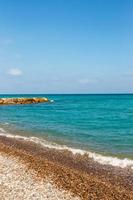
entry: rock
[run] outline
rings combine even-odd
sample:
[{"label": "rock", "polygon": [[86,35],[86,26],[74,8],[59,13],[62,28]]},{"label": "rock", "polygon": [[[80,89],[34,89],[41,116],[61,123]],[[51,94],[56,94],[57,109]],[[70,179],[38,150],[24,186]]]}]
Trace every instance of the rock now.
[{"label": "rock", "polygon": [[14,104],[12,105],[17,104],[32,104],[39,103],[52,102],[47,98],[42,98],[37,97],[33,98],[0,98],[0,105],[11,105]]}]

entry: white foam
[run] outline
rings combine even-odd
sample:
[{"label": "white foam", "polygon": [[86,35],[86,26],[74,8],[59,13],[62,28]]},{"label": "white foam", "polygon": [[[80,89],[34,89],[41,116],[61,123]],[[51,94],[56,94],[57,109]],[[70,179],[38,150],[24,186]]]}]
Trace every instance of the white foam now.
[{"label": "white foam", "polygon": [[7,122],[5,122],[4,125],[9,125],[9,123]]},{"label": "white foam", "polygon": [[0,128],[0,134],[5,133],[7,132],[2,128]]},{"label": "white foam", "polygon": [[116,157],[106,156],[101,155],[94,152],[85,151],[80,149],[76,149],[68,147],[65,145],[58,145],[58,144],[47,141],[46,140],[35,137],[27,137],[18,135],[14,135],[6,132],[3,128],[0,128],[0,136],[3,136],[16,139],[28,141],[34,142],[34,143],[42,145],[44,147],[51,148],[59,150],[67,150],[73,153],[74,154],[78,154],[82,155],[87,154],[89,158],[91,158],[95,161],[103,165],[111,165],[115,167],[125,168],[128,167],[132,169],[133,169],[133,160],[127,159],[129,158],[120,159]]}]

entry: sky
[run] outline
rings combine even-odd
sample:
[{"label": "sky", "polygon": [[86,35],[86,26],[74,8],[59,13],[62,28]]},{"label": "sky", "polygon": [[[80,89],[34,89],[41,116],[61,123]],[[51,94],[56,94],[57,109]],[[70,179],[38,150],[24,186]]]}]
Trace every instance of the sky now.
[{"label": "sky", "polygon": [[0,0],[0,94],[15,93],[63,93],[133,93],[133,0],[44,0],[24,0],[20,1],[16,0]]}]

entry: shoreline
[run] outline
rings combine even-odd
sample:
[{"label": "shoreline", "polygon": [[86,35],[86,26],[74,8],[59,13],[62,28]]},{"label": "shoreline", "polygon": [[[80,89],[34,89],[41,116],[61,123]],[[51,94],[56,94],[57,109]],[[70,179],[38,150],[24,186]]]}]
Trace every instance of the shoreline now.
[{"label": "shoreline", "polygon": [[62,189],[71,193],[75,196],[77,196],[84,200],[91,199],[110,199],[110,200],[114,199],[129,200],[133,199],[133,172],[128,169],[121,169],[121,168],[102,165],[90,159],[85,155],[81,155],[77,154],[74,155],[70,152],[66,150],[62,150],[52,149],[40,146],[32,142],[27,141],[23,141],[19,139],[8,138],[4,136],[0,136],[0,152],[5,154],[8,156],[13,156],[25,163],[28,169],[35,171],[39,179],[45,179],[50,176],[54,182],[56,186],[60,189]]},{"label": "shoreline", "polygon": [[[17,139],[27,141],[32,142],[36,144],[40,145],[44,147],[53,149],[66,151],[66,150],[71,152],[74,154],[86,155],[90,158],[99,163],[103,165],[109,165],[115,167],[126,168],[130,168],[128,169],[133,170],[133,159],[128,157],[123,156],[119,157],[119,155],[106,154],[99,153],[92,150],[86,149],[81,149],[64,144],[55,143],[55,141],[51,141],[47,139],[49,138],[41,138],[28,133],[28,135],[20,133],[21,134],[14,134],[14,130],[13,132],[10,130],[5,130],[5,126],[4,128],[0,128],[0,136],[5,136],[9,138]],[[16,133],[16,130],[15,131]]]}]

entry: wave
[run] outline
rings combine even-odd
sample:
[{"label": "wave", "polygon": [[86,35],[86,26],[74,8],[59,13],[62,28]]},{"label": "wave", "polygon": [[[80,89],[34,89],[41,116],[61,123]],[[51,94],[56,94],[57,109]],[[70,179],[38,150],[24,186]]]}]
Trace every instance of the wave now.
[{"label": "wave", "polygon": [[50,142],[43,139],[41,139],[37,137],[29,137],[17,135],[14,135],[7,132],[2,128],[0,128],[0,136],[5,136],[5,137],[17,139],[22,140],[33,142],[40,145],[44,147],[60,150],[67,150],[73,153],[74,154],[78,154],[82,155],[87,154],[89,158],[91,158],[95,161],[103,165],[110,165],[116,167],[125,168],[127,167],[133,170],[133,160],[127,159],[129,158],[120,159],[116,157],[106,156],[104,156],[100,154],[93,152],[83,150],[79,149],[75,149],[70,147],[68,147],[65,145],[59,145],[55,143]]}]

